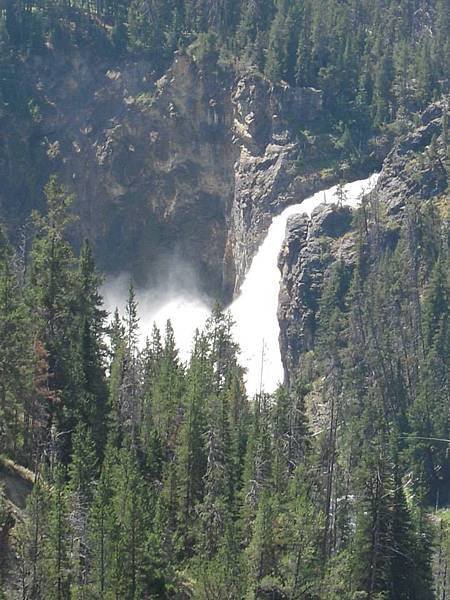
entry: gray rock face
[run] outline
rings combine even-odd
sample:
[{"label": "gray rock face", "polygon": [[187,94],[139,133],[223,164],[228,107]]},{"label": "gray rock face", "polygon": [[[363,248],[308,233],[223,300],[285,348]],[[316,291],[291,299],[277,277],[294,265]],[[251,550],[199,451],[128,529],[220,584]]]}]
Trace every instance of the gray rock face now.
[{"label": "gray rock face", "polygon": [[279,300],[278,315],[280,326],[280,339],[286,379],[289,381],[298,368],[302,355],[314,348],[316,333],[316,322],[324,281],[332,264],[339,258],[350,265],[354,263],[354,247],[355,239],[350,235],[352,218],[349,207],[338,207],[337,205],[323,204],[313,211],[311,219],[306,214],[293,216],[288,221],[286,238],[279,256],[279,266],[282,276]]},{"label": "gray rock face", "polygon": [[[293,379],[304,354],[313,349],[316,341],[316,326],[324,283],[333,264],[340,259],[351,271],[356,261],[356,233],[352,225],[352,214],[348,208],[340,208],[335,205],[321,205],[313,213],[311,219],[304,215],[292,217],[288,222],[285,241],[279,256],[279,265],[282,276],[279,300],[278,316],[280,325],[280,343],[287,382]],[[387,209],[386,216],[391,222],[386,238],[380,241],[385,246],[395,245],[398,235],[398,229],[407,201],[412,198],[422,200],[437,196],[449,201],[447,171],[445,167],[445,148],[442,136],[442,114],[444,103],[440,102],[430,106],[422,116],[421,123],[416,130],[402,138],[385,159],[379,179],[369,201],[378,202]]]},{"label": "gray rock face", "polygon": [[[33,182],[34,189],[41,189],[51,173],[57,173],[76,198],[75,209],[80,218],[74,236],[78,241],[87,236],[93,243],[100,267],[110,274],[123,271],[131,273],[141,282],[163,277],[173,261],[186,263],[195,271],[205,291],[222,290],[225,286],[222,265],[227,239],[227,219],[233,199],[234,174],[228,165],[233,165],[237,154],[228,135],[232,122],[231,102],[227,101],[226,80],[213,73],[206,75],[186,56],[178,55],[165,76],[158,80],[145,61],[114,66],[103,64],[88,64],[88,56],[72,56],[61,59],[53,58],[40,65],[22,65],[29,78],[38,117],[23,128],[23,141],[42,149],[39,163],[29,158],[27,169],[39,180]],[[17,188],[17,177],[7,175],[19,162],[11,153],[14,142],[12,135],[0,150],[0,175],[12,184],[0,190],[0,210],[14,223],[15,199],[26,195],[25,191]],[[35,198],[29,208],[43,205]],[[20,221],[26,217],[26,210],[16,215]]]},{"label": "gray rock face", "polygon": [[110,274],[125,272],[150,285],[172,268],[173,260],[187,265],[187,271],[207,294],[229,300],[239,285],[274,213],[287,203],[298,199],[302,193],[308,195],[315,183],[295,184],[296,176],[292,166],[298,152],[289,122],[307,124],[320,114],[322,97],[319,91],[271,85],[261,77],[245,76],[236,79],[233,73],[210,67],[204,69],[186,54],[178,53],[170,69],[159,80],[145,61],[113,65],[93,60],[88,54],[54,55],[50,53],[31,64],[25,61],[19,67],[20,79],[27,82],[30,114],[0,115],[0,124],[5,134],[0,140],[0,214],[14,234],[27,218],[32,208],[43,208],[42,190],[50,174],[56,173],[76,198],[75,209],[80,218],[72,237],[79,242],[87,236],[93,243],[100,268]]},{"label": "gray rock face", "polygon": [[442,127],[442,114],[444,106],[444,100],[433,104],[422,114],[420,126],[412,132],[402,138],[387,156],[376,187],[377,194],[381,202],[386,205],[390,216],[401,212],[409,198],[426,199],[443,193],[447,188],[448,183],[445,165],[444,146],[441,139]]},{"label": "gray rock face", "polygon": [[323,182],[308,179],[300,183],[295,171],[294,162],[298,154],[298,148],[290,123],[294,120],[304,126],[316,119],[322,108],[322,93],[313,89],[297,89],[286,86],[271,86],[264,79],[249,76],[238,80],[233,90],[232,99],[234,110],[234,142],[240,152],[235,167],[235,190],[231,216],[230,236],[229,241],[234,258],[235,274],[235,292],[239,289],[253,257],[271,222],[273,215],[278,213],[287,205],[305,198],[315,191]]}]

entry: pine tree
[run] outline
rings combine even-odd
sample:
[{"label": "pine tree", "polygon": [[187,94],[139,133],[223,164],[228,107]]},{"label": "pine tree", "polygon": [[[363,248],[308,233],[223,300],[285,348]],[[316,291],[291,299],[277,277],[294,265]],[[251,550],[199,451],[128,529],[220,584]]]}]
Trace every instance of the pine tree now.
[{"label": "pine tree", "polygon": [[206,409],[206,404],[211,392],[211,385],[213,375],[209,358],[209,345],[204,336],[197,334],[187,376],[186,391],[184,402],[184,416],[178,439],[177,458],[177,470],[179,513],[179,520],[181,533],[186,539],[186,544],[191,534],[191,529],[195,508],[200,503],[203,496],[204,483],[203,479],[206,471],[206,460],[205,435],[207,414]]},{"label": "pine tree", "polygon": [[258,597],[260,590],[265,579],[270,579],[271,582],[277,581],[278,570],[277,567],[277,554],[274,533],[275,506],[268,490],[265,490],[261,496],[253,528],[252,537],[246,552],[246,556],[248,565],[248,597],[253,599]]},{"label": "pine tree", "polygon": [[114,517],[112,502],[113,493],[112,464],[111,457],[112,447],[108,446],[105,461],[98,480],[95,484],[93,500],[90,505],[89,518],[89,544],[91,556],[91,575],[92,587],[96,596],[103,597],[107,594],[107,590],[111,589],[110,575],[112,566],[113,545]]},{"label": "pine tree", "polygon": [[254,412],[250,426],[246,450],[243,475],[243,486],[241,492],[243,506],[241,512],[243,524],[244,539],[247,539],[249,528],[255,517],[263,490],[270,486],[272,473],[272,456],[271,439],[269,433],[268,397],[263,395],[262,397],[257,397],[254,406]]},{"label": "pine tree", "polygon": [[133,285],[130,283],[127,303],[125,309],[124,325],[125,333],[125,345],[123,359],[123,369],[121,382],[119,403],[120,407],[120,415],[122,422],[122,427],[129,433],[134,444],[136,443],[138,434],[138,421],[140,414],[140,401],[139,397],[140,389],[140,372],[138,342],[139,329],[138,306]]},{"label": "pine tree", "polygon": [[246,395],[242,369],[237,365],[232,371],[228,386],[227,395],[225,403],[229,411],[230,440],[229,457],[231,467],[231,471],[233,494],[233,499],[236,500],[242,487],[243,468],[247,442],[248,432],[248,426],[250,418],[250,409],[248,400]]},{"label": "pine tree", "polygon": [[392,498],[392,477],[388,460],[385,454],[386,449],[382,443],[363,456],[364,461],[361,467],[360,476],[362,485],[361,494],[357,509],[357,519],[353,550],[352,584],[354,592],[365,592],[369,597],[376,597],[376,594],[387,594],[390,586],[389,571],[391,566],[389,549],[391,541],[390,534],[390,527],[391,523],[390,510]]},{"label": "pine tree", "polygon": [[284,2],[279,2],[276,15],[274,19],[269,33],[267,54],[267,58],[265,68],[265,74],[271,81],[276,82],[287,79],[288,71],[288,38],[287,23]]},{"label": "pine tree", "polygon": [[436,336],[442,327],[447,329],[448,325],[448,293],[447,272],[445,269],[445,260],[441,256],[436,262],[433,268],[427,288],[422,310],[423,328],[423,335],[427,349],[431,347]]},{"label": "pine tree", "polygon": [[[427,552],[422,549],[422,554],[419,558],[416,546],[416,538],[401,479],[397,467],[394,472],[394,488],[392,496],[392,520],[390,534],[392,541],[390,549],[390,573],[389,577],[391,597],[401,600],[405,599],[420,598],[433,598],[430,583],[424,575],[429,568]],[[417,573],[420,565],[425,565],[421,573],[422,577],[418,578]]]},{"label": "pine tree", "polygon": [[99,456],[102,454],[106,438],[106,427],[108,407],[108,392],[105,377],[105,362],[106,350],[103,338],[105,331],[105,321],[107,313],[102,308],[103,302],[98,290],[100,281],[96,272],[92,252],[89,243],[85,242],[80,254],[78,274],[78,287],[77,296],[80,301],[80,305],[78,309],[79,329],[81,333],[80,345],[81,367],[83,374],[83,400],[79,410],[81,420],[92,430]]},{"label": "pine tree", "polygon": [[72,449],[71,462],[68,468],[69,479],[70,483],[69,487],[73,491],[82,495],[88,500],[92,497],[92,485],[96,477],[98,469],[97,459],[94,441],[90,432],[84,424],[79,424],[75,430],[72,439]]},{"label": "pine tree", "polygon": [[145,448],[151,439],[154,439],[155,430],[155,426],[153,410],[153,390],[163,352],[161,334],[155,323],[153,326],[151,338],[146,340],[146,345],[141,355],[142,373],[141,412],[141,442]]},{"label": "pine tree", "polygon": [[121,321],[118,310],[116,308],[110,332],[111,350],[110,373],[108,384],[109,402],[111,412],[110,421],[111,421],[110,428],[115,438],[115,442],[119,447],[125,432],[122,417],[122,390],[125,367],[126,344],[125,337],[125,329]]},{"label": "pine tree", "polygon": [[288,583],[287,585],[291,599],[315,598],[320,577],[321,559],[320,546],[318,542],[323,524],[323,515],[318,513],[310,496],[310,488],[311,484],[307,462],[305,465],[297,468],[292,480],[288,486],[288,499],[287,510],[282,523],[282,537],[285,548],[285,555],[282,563],[283,577]]},{"label": "pine tree", "polygon": [[207,462],[204,480],[204,498],[200,511],[200,515],[203,528],[203,536],[202,547],[207,558],[211,558],[217,551],[226,529],[226,520],[231,508],[232,482],[231,474],[230,443],[229,414],[224,394],[210,396],[209,403],[208,426],[206,432],[206,446]]},{"label": "pine tree", "polygon": [[[33,243],[27,289],[27,301],[35,316],[37,338],[42,342],[48,357],[49,378],[48,382],[51,390],[54,394],[55,401],[47,407],[49,414],[49,429],[53,423],[61,431],[69,431],[76,424],[79,398],[82,381],[80,356],[78,352],[74,297],[76,292],[74,272],[75,259],[69,244],[65,238],[66,229],[73,220],[69,212],[70,205],[73,200],[53,176],[45,188],[47,200],[47,213],[45,217],[35,215],[35,222],[39,232]],[[67,460],[68,446],[65,450]]]},{"label": "pine tree", "polygon": [[230,313],[223,312],[220,306],[216,305],[213,309],[211,316],[206,325],[205,332],[211,346],[211,355],[210,359],[212,362],[215,381],[214,389],[217,394],[226,389],[229,383],[229,378],[233,370],[237,364],[238,346],[233,339],[232,331],[233,323]]},{"label": "pine tree", "polygon": [[18,564],[22,596],[26,598],[39,598],[44,597],[46,582],[46,571],[45,566],[47,559],[46,547],[49,534],[49,498],[48,491],[39,474],[38,474],[31,492],[27,499],[24,519],[17,529],[16,534],[16,543],[19,557]]},{"label": "pine tree", "polygon": [[[2,435],[1,450],[13,456],[21,455],[22,459],[27,461],[26,450],[36,450],[30,448],[29,432],[30,410],[29,400],[35,391],[32,381],[34,356],[31,340],[29,334],[30,322],[14,267],[14,254],[0,228],[0,337],[2,341],[0,348],[0,418]],[[25,453],[19,452],[23,449]]]},{"label": "pine tree", "polygon": [[69,518],[73,533],[73,541],[71,551],[71,559],[73,576],[74,580],[71,584],[71,589],[83,598],[91,576],[89,522],[89,514],[94,492],[94,483],[98,470],[96,450],[94,442],[89,431],[84,425],[78,425],[72,437],[72,451],[71,462],[68,469],[69,478],[68,487],[68,498]]},{"label": "pine tree", "polygon": [[374,121],[377,127],[381,125],[389,120],[391,115],[391,109],[390,105],[391,97],[391,91],[393,75],[392,57],[389,50],[382,54],[376,67],[375,76],[373,97],[374,109]]},{"label": "pine tree", "polygon": [[163,349],[159,363],[155,370],[154,382],[152,394],[152,410],[155,429],[163,442],[167,452],[173,454],[176,441],[176,432],[179,424],[178,420],[184,383],[184,372],[179,360],[173,328],[169,320],[166,325]]},{"label": "pine tree", "polygon": [[148,500],[143,480],[139,470],[135,452],[131,449],[124,447],[119,451],[117,464],[113,470],[114,484],[114,493],[112,504],[114,515],[114,523],[113,544],[111,560],[111,588],[116,596],[129,600],[136,600],[142,597],[143,590],[142,585],[146,570],[146,536],[149,525]]},{"label": "pine tree", "polygon": [[202,600],[208,600],[208,598],[243,598],[245,591],[243,562],[238,543],[238,533],[232,522],[228,521],[216,555],[207,562],[202,556],[195,563],[194,572],[196,576],[195,596]]},{"label": "pine tree", "polygon": [[54,470],[54,478],[51,491],[48,524],[48,535],[44,549],[46,555],[45,568],[44,597],[57,600],[64,600],[70,596],[71,566],[69,551],[72,545],[72,539],[73,533],[69,518],[68,496],[64,480],[64,467],[59,463]]},{"label": "pine tree", "polygon": [[434,89],[433,72],[433,68],[431,56],[430,43],[426,37],[422,42],[416,54],[415,66],[417,75],[416,99],[421,107],[431,98]]}]

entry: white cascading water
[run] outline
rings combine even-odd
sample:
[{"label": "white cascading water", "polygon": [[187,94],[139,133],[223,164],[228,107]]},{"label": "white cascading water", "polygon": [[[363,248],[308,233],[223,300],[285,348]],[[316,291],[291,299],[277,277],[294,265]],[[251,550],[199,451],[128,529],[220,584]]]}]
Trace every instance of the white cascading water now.
[{"label": "white cascading water", "polygon": [[[243,283],[239,295],[229,308],[235,322],[234,336],[241,349],[240,362],[246,369],[246,386],[249,397],[261,391],[272,393],[283,380],[283,370],[279,345],[279,325],[277,315],[278,299],[281,275],[277,264],[278,258],[285,236],[287,220],[292,215],[305,213],[310,215],[315,208],[324,202],[336,202],[337,185],[327,190],[319,192],[299,204],[289,206],[279,215],[274,217],[266,236],[255,256]],[[196,329],[202,330],[210,313],[210,306],[193,293],[180,292],[172,282],[168,288],[155,291],[137,293],[142,341],[150,335],[154,322],[163,333],[167,319],[171,320],[182,361],[188,361],[192,347],[193,336]],[[125,277],[105,285],[103,289],[106,309],[111,312],[118,306],[123,309],[128,282]],[[378,176],[374,174],[367,179],[353,182],[344,186],[344,205],[357,206],[362,195],[373,189]]]},{"label": "white cascading water", "polygon": [[[305,213],[310,216],[315,208],[325,202],[336,202],[335,194],[337,190],[337,185],[327,190],[319,192],[298,204],[289,206],[279,215],[274,218],[266,236],[253,260],[250,268],[242,285],[240,294],[230,307],[235,323],[235,337],[241,348],[241,363],[247,370],[246,392],[251,396],[261,391],[272,393],[283,380],[283,370],[279,345],[279,327],[277,312],[281,274],[278,268],[278,256],[284,240],[288,218],[293,215]],[[378,176],[375,174],[367,179],[353,182],[343,186],[344,196],[343,204],[354,207],[358,205],[362,195],[369,192],[374,186]]]}]

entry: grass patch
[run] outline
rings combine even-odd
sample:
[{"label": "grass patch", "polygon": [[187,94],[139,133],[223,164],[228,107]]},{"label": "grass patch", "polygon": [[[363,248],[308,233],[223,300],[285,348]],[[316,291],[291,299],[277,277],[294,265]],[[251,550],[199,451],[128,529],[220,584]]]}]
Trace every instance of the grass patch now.
[{"label": "grass patch", "polygon": [[0,453],[0,470],[6,471],[23,479],[32,484],[35,482],[35,477],[34,473],[25,467],[16,463]]}]

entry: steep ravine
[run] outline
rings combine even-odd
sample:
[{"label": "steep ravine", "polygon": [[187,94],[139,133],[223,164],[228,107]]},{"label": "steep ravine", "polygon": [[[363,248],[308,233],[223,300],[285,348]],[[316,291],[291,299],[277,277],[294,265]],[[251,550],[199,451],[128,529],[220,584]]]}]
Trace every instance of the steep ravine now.
[{"label": "steep ravine", "polygon": [[[318,127],[324,120],[322,91],[273,84],[254,74],[239,74],[216,64],[202,64],[186,53],[177,52],[173,63],[163,76],[157,76],[145,60],[110,64],[79,51],[58,56],[49,50],[46,55],[17,64],[17,75],[29,98],[27,111],[4,111],[0,117],[3,135],[0,140],[0,211],[18,245],[26,248],[21,237],[31,209],[44,207],[41,191],[50,174],[56,173],[75,198],[74,209],[80,218],[72,234],[79,243],[85,236],[93,242],[99,267],[112,282],[115,275],[132,276],[139,288],[174,291],[172,302],[185,292],[229,303],[239,294],[244,279],[275,215],[336,183],[341,176],[350,181],[368,176],[368,168],[351,173],[323,167],[337,160],[329,134]],[[314,325],[324,277],[337,256],[351,262],[354,243],[349,210],[327,206],[310,217],[292,217],[280,259],[282,278],[279,307],[281,351],[287,376],[295,372],[303,354],[314,346]],[[440,134],[443,103],[435,103],[422,116],[418,128],[402,138],[385,161],[375,193],[395,223],[408,197],[429,197],[443,192],[448,184],[442,157],[426,161],[433,136]],[[376,155],[380,164],[387,144]],[[38,148],[31,155],[26,147]]]}]

